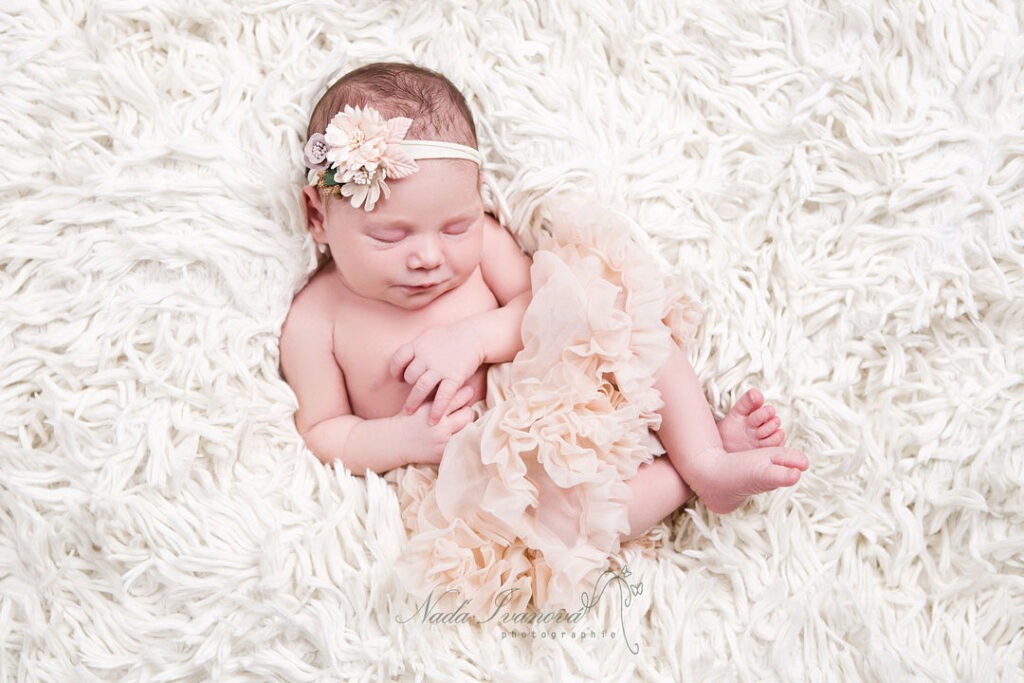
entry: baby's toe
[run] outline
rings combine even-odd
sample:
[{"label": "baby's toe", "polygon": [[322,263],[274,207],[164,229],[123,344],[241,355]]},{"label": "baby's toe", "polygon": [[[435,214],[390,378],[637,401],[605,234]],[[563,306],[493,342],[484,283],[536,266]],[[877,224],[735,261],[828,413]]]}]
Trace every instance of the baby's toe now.
[{"label": "baby's toe", "polygon": [[770,405],[765,405],[748,415],[747,420],[747,424],[753,427],[759,427],[775,417],[776,413],[774,407]]},{"label": "baby's toe", "polygon": [[799,469],[777,466],[772,467],[771,476],[774,478],[776,487],[794,486],[800,479],[801,473]]},{"label": "baby's toe", "polygon": [[760,391],[754,387],[746,392],[736,403],[733,410],[737,412],[744,417],[748,417],[757,410],[763,406],[764,402],[764,398]]},{"label": "baby's toe", "polygon": [[776,448],[770,457],[773,464],[789,468],[794,468],[801,471],[808,469],[809,463],[806,455],[800,450],[789,448]]},{"label": "baby's toe", "polygon": [[770,436],[780,428],[781,424],[781,420],[777,417],[773,417],[755,430],[755,436],[759,439],[764,439]]}]

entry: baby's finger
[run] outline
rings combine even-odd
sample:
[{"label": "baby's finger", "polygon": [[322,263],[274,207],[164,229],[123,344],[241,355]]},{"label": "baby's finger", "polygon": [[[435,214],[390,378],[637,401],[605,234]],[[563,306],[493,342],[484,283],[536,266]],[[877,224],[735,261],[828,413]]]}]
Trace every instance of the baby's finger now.
[{"label": "baby's finger", "polygon": [[426,371],[417,379],[409,395],[405,404],[404,409],[407,414],[412,414],[422,404],[437,385],[441,381],[441,377],[437,373],[430,371]]},{"label": "baby's finger", "polygon": [[405,344],[394,353],[389,365],[389,372],[390,376],[396,379],[401,378],[406,367],[414,357],[415,353],[412,344]]},{"label": "baby's finger", "polygon": [[[408,384],[413,385],[419,381],[428,371],[426,364],[418,358],[414,358],[406,367],[402,379]],[[439,376],[434,383],[435,384],[440,380]]]},{"label": "baby's finger", "polygon": [[473,387],[469,385],[463,385],[456,393],[449,405],[449,411],[454,412],[463,407],[467,406],[472,399],[475,392]]},{"label": "baby's finger", "polygon": [[454,434],[460,431],[474,420],[472,407],[465,407],[452,413],[445,418],[450,428],[450,434]]},{"label": "baby's finger", "polygon": [[435,424],[447,413],[453,399],[459,387],[459,386],[453,379],[443,379],[438,386],[429,416],[429,424]]}]

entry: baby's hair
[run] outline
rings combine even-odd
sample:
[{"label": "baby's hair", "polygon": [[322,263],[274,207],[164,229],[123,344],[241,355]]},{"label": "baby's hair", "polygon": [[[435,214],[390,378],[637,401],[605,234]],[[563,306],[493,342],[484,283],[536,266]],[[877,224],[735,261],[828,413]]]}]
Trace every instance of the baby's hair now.
[{"label": "baby's hair", "polygon": [[328,88],[313,110],[307,129],[307,137],[324,132],[333,117],[347,105],[358,107],[373,106],[386,120],[398,116],[411,118],[412,122],[406,139],[437,140],[456,143],[476,148],[477,140],[472,114],[462,94],[445,76],[428,69],[407,63],[373,63],[349,72]]}]

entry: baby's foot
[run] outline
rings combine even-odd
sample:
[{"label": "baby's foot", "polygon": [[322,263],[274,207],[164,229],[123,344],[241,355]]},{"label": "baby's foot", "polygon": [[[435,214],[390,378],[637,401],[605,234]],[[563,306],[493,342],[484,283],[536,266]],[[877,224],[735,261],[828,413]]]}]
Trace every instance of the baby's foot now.
[{"label": "baby's foot", "polygon": [[749,389],[736,403],[725,417],[718,423],[718,427],[723,446],[727,452],[742,451],[765,447],[783,446],[785,439],[785,435],[773,406],[765,404],[763,395],[756,389]]},{"label": "baby's foot", "polygon": [[802,472],[808,468],[808,461],[804,453],[796,449],[777,447],[766,447],[757,449],[728,453],[719,449],[713,449],[702,453],[688,462],[688,473],[684,478],[708,509],[719,514],[731,512],[739,507],[752,495],[796,484],[799,480]]}]

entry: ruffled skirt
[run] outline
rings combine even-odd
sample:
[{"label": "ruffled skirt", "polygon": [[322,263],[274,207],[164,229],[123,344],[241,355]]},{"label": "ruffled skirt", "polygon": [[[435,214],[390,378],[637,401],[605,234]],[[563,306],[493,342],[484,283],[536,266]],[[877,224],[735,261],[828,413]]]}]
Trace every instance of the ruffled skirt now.
[{"label": "ruffled skirt", "polygon": [[538,609],[579,606],[581,592],[589,589],[620,547],[620,536],[629,533],[628,508],[632,493],[625,482],[662,450],[650,431],[659,428],[661,400],[653,382],[673,343],[684,345],[692,339],[700,309],[678,293],[653,259],[630,238],[629,228],[621,219],[579,208],[551,219],[533,256],[531,273],[533,297],[522,324],[524,348],[513,361],[489,368],[487,396],[477,407],[479,417],[450,440],[439,467],[411,466],[392,473],[410,538],[397,567],[403,587],[421,599],[454,591],[465,612],[482,618],[494,611],[497,599],[509,611],[522,611],[531,603]]}]

